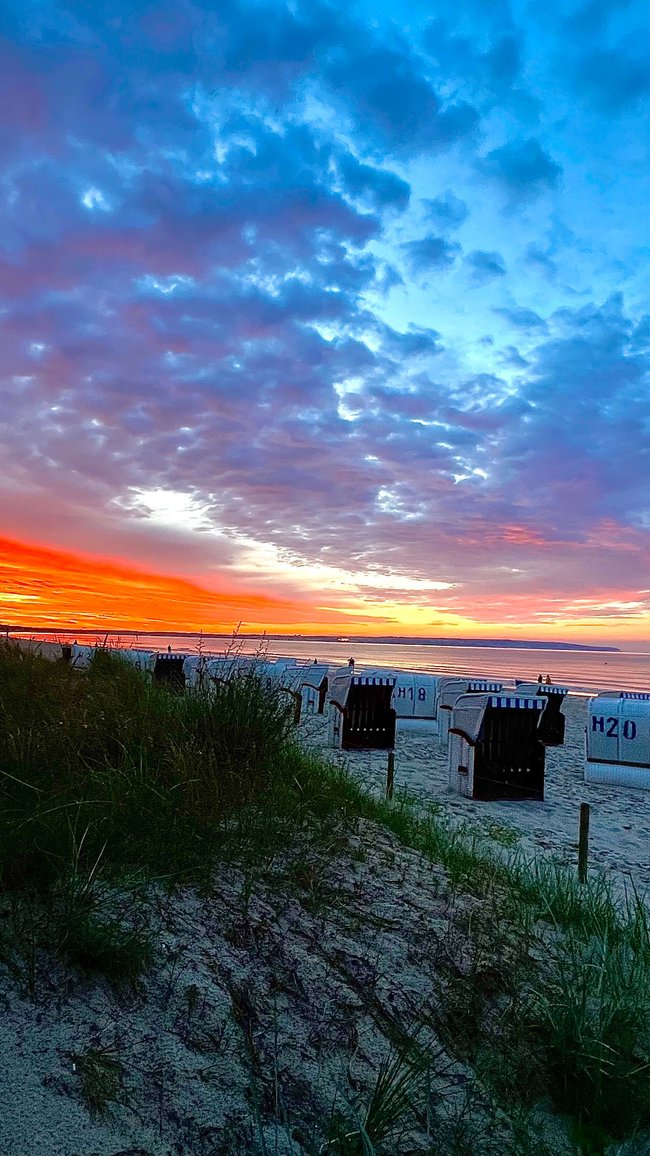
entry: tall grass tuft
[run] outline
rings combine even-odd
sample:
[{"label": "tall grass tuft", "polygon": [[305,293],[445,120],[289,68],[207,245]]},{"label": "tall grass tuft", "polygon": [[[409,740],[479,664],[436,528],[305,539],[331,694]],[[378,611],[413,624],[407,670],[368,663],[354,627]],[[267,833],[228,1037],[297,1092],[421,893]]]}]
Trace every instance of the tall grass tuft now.
[{"label": "tall grass tuft", "polygon": [[44,886],[64,877],[88,879],[101,858],[102,874],[137,868],[172,874],[186,863],[196,867],[200,844],[213,842],[216,829],[235,810],[266,791],[291,729],[290,706],[278,695],[262,690],[253,674],[218,685],[210,693],[177,695],[152,683],[114,654],[98,651],[88,671],[73,671],[7,644],[0,648],[0,885],[6,888],[25,884]]},{"label": "tall grass tuft", "polygon": [[[216,853],[245,813],[267,797],[279,772],[292,728],[291,707],[283,696],[262,689],[253,672],[202,692],[179,695],[152,682],[114,653],[97,651],[88,670],[77,671],[6,644],[0,646],[0,902],[14,894],[40,896],[49,911],[41,925],[48,928],[49,946],[57,945],[69,959],[116,977],[133,977],[148,964],[152,951],[148,939],[116,917],[105,884],[130,885],[136,880],[197,881],[210,875]],[[35,961],[38,948],[36,933],[19,953]],[[29,986],[34,986],[35,963],[31,963]],[[13,960],[17,949],[8,947],[4,955]]]},{"label": "tall grass tuft", "polygon": [[528,1033],[543,1045],[550,1090],[556,1105],[596,1133],[622,1138],[632,1131],[650,1128],[650,945],[647,919],[645,915],[645,942],[639,943],[641,917],[637,916],[634,924],[619,928],[618,933],[595,936],[586,941],[574,932],[559,939],[554,948],[541,985],[533,989],[524,1015]]}]

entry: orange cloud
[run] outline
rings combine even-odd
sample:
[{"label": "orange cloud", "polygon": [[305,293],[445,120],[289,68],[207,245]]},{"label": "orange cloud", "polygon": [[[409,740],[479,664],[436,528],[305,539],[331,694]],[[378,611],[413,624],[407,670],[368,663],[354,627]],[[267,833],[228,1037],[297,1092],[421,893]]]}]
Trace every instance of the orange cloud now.
[{"label": "orange cloud", "polygon": [[0,538],[0,619],[5,623],[30,627],[79,628],[118,630],[165,630],[178,629],[228,632],[242,619],[250,629],[263,629],[271,624],[293,629],[299,627],[300,607],[296,603],[255,593],[242,595],[234,591],[213,593],[186,579],[154,574],[106,558],[81,558],[70,553]]}]

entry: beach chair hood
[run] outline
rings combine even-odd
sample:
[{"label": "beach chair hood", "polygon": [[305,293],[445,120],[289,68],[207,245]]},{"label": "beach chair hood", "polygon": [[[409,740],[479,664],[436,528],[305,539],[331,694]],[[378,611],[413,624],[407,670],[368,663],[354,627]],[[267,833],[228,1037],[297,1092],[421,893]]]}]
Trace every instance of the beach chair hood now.
[{"label": "beach chair hood", "polygon": [[515,690],[517,694],[550,696],[561,696],[563,699],[569,692],[569,688],[555,684],[550,684],[535,682],[517,682],[515,686]]},{"label": "beach chair hood", "polygon": [[546,705],[538,697],[516,694],[506,695],[470,693],[459,697],[456,701],[453,711],[451,732],[460,734],[469,744],[475,744],[479,740],[486,710],[490,708],[505,709],[525,709],[537,711],[540,715]]},{"label": "beach chair hood", "polygon": [[340,708],[345,708],[352,686],[394,686],[397,676],[397,672],[389,669],[375,668],[356,673],[350,668],[342,668],[336,672],[332,681],[330,693],[330,701],[337,703]]}]

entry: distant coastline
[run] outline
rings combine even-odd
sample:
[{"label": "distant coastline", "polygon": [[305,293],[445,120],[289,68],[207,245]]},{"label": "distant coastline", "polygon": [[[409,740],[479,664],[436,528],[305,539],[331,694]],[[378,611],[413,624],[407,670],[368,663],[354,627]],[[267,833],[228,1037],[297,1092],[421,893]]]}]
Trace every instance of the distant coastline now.
[{"label": "distant coastline", "polygon": [[[455,647],[477,647],[501,649],[622,653],[621,648],[613,646],[531,640],[422,637],[402,636],[356,636],[289,634],[262,632],[242,633],[238,637],[245,639],[276,641],[295,641],[332,643],[369,644],[434,646]],[[28,626],[9,626],[9,634],[44,635],[106,636],[114,638],[144,638],[162,636],[199,639],[232,639],[234,634],[160,629],[156,630],[110,630],[99,628],[35,628]]]}]

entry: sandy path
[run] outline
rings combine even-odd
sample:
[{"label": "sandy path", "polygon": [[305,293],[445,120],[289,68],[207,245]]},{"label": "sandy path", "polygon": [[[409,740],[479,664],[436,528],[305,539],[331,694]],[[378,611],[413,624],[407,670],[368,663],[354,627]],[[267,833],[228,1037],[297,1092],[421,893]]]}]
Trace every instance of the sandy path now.
[{"label": "sandy path", "polygon": [[[580,802],[591,803],[591,820],[589,865],[603,869],[618,892],[634,887],[640,892],[650,891],[650,791],[629,788],[594,786],[584,782],[584,737],[587,715],[586,699],[569,695],[562,706],[567,720],[565,745],[558,748],[546,748],[545,802],[523,801],[477,802],[449,793],[447,776],[447,751],[436,737],[408,733],[398,736],[395,754],[395,785],[424,798],[442,803],[446,812],[456,821],[476,825],[479,830],[489,829],[491,824],[515,828],[520,834],[519,847],[525,851],[547,851],[567,862],[576,863],[579,813]],[[345,763],[353,774],[375,790],[384,790],[387,758],[386,752],[339,752],[327,747],[327,725],[324,716],[308,716],[300,727],[308,744],[330,751],[335,761]]]}]

